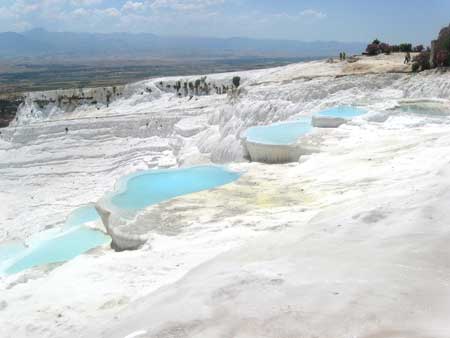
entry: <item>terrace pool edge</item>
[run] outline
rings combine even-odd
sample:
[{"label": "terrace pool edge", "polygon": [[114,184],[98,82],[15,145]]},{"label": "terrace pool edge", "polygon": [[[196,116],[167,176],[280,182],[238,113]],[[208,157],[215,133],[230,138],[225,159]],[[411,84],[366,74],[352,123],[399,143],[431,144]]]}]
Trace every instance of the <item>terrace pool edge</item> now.
[{"label": "terrace pool edge", "polygon": [[225,173],[234,174],[235,178],[225,183],[219,184],[206,188],[182,194],[150,204],[140,209],[139,212],[153,205],[181,196],[189,195],[198,192],[211,190],[234,182],[240,178],[242,172],[232,170],[223,165],[207,164],[188,167],[164,169],[152,169],[140,171],[121,177],[117,182],[113,191],[108,193],[95,204],[95,208],[99,214],[107,233],[112,238],[111,246],[115,251],[136,250],[146,243],[148,239],[148,235],[142,234],[133,234],[125,232],[120,229],[121,225],[126,224],[131,221],[136,217],[136,211],[131,212],[121,209],[111,201],[114,196],[126,192],[128,181],[134,178],[142,175],[174,172],[192,170],[191,169],[212,167],[220,169]]},{"label": "terrace pool edge", "polygon": [[[347,123],[353,119],[364,115],[368,112],[360,107],[354,106],[339,106],[337,107],[331,108],[320,112],[312,116],[311,122],[313,127],[320,128],[337,128],[342,125]],[[359,112],[359,114],[351,114],[348,116],[336,116],[333,114],[327,115],[327,113],[341,109],[343,110],[348,109]]]}]

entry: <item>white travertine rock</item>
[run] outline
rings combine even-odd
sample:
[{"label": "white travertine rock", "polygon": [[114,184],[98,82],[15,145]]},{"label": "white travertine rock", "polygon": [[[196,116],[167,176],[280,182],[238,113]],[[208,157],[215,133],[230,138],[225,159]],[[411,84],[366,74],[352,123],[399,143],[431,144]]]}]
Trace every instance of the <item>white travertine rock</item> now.
[{"label": "white travertine rock", "polygon": [[137,235],[123,232],[118,229],[114,223],[120,222],[120,220],[114,220],[114,216],[110,211],[96,203],[95,207],[100,216],[106,230],[108,234],[112,239],[111,246],[114,250],[118,251],[131,250],[135,250],[139,248],[148,241],[148,237],[141,235]]},{"label": "white travertine rock", "polygon": [[198,119],[192,118],[187,118],[180,120],[174,127],[174,131],[178,134],[184,137],[192,137],[192,136],[197,134],[201,131],[207,128],[207,126],[203,118]]},{"label": "white travertine rock", "polygon": [[[131,233],[141,226],[151,235],[151,251],[147,242],[141,249],[117,253],[102,246],[61,265],[40,268],[0,279],[0,326],[3,337],[102,337],[123,337],[141,330],[153,337],[270,337],[421,337],[450,338],[449,315],[449,184],[450,123],[448,114],[432,114],[419,103],[420,112],[389,111],[404,99],[443,99],[449,108],[450,87],[448,74],[431,71],[417,74],[391,73],[404,67],[402,54],[361,59],[353,64],[316,62],[239,73],[248,92],[233,103],[224,95],[204,95],[190,101],[154,87],[157,78],[126,86],[123,96],[107,105],[77,107],[73,112],[34,112],[25,105],[18,121],[0,132],[0,241],[25,239],[49,227],[57,228],[75,208],[100,199],[122,177],[140,169],[152,168],[174,156],[178,161],[241,161],[230,165],[246,174],[232,185],[166,202],[126,231]],[[337,129],[319,129],[314,132],[324,134],[319,153],[301,157],[301,163],[270,165],[242,162],[244,153],[239,137],[246,128],[309,116],[328,107],[352,104],[386,114],[387,120],[375,123],[365,118]],[[206,129],[189,138],[173,131],[180,119],[204,117]],[[233,74],[207,75],[216,83],[230,83]],[[116,241],[126,248],[137,243],[120,242],[120,233],[113,227]]]},{"label": "white travertine rock", "polygon": [[259,162],[266,163],[270,164],[295,162],[299,160],[300,156],[305,155],[311,153],[312,149],[305,146],[300,143],[289,145],[276,145],[257,143],[244,140],[245,148],[248,153],[251,160],[255,162]]},{"label": "white travertine rock", "polygon": [[314,127],[321,128],[336,128],[348,122],[350,120],[349,119],[338,117],[318,116],[313,116],[312,119],[312,124]]}]

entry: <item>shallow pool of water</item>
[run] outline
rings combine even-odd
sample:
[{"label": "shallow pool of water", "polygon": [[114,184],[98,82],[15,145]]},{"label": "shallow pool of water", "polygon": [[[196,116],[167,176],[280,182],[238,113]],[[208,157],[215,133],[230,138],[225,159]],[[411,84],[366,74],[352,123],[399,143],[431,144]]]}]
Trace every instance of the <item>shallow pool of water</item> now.
[{"label": "shallow pool of water", "polygon": [[200,166],[196,167],[182,169],[152,170],[138,173],[125,178],[120,182],[118,192],[113,194],[108,198],[115,208],[128,210],[138,210],[157,203],[182,195],[209,189],[223,185],[234,181],[239,178],[240,174],[235,172],[230,171],[220,166]]},{"label": "shallow pool of water", "polygon": [[76,209],[69,215],[65,223],[65,227],[78,226],[76,225],[87,224],[85,223],[96,221],[100,219],[100,217],[95,208],[94,204],[90,204]]},{"label": "shallow pool of water", "polygon": [[12,258],[12,257],[16,256],[22,252],[26,249],[26,247],[23,243],[19,242],[7,242],[9,243],[4,243],[0,245],[0,264],[5,261]]},{"label": "shallow pool of water", "polygon": [[110,238],[101,232],[84,226],[86,223],[98,220],[100,218],[93,205],[88,205],[76,209],[69,215],[63,227],[46,230],[36,234],[27,240],[26,243],[18,242],[3,243],[0,247],[0,274],[9,274],[16,273],[29,268],[47,264],[67,261],[91,249],[109,242]]},{"label": "shallow pool of water", "polygon": [[[32,267],[47,264],[67,261],[89,250],[109,242],[110,238],[101,232],[81,226],[75,226],[70,229],[52,230],[41,233],[41,240],[34,240],[30,243],[29,247],[17,253],[11,260],[6,268],[4,268],[4,273],[9,274],[13,274]],[[48,238],[42,239],[46,234]]]},{"label": "shallow pool of water", "polygon": [[420,101],[416,102],[409,102],[401,103],[390,111],[401,114],[404,113],[423,116],[436,117],[443,117],[450,116],[450,106],[447,106],[440,102],[428,101]]},{"label": "shallow pool of water", "polygon": [[295,143],[299,138],[312,130],[312,126],[310,120],[277,123],[265,126],[252,127],[246,130],[245,136],[249,142],[273,145],[287,145]]},{"label": "shallow pool of water", "polygon": [[[101,220],[93,203],[76,209],[70,214],[63,227],[43,231],[28,239],[26,244],[17,242],[0,245],[0,274],[13,274],[32,267],[68,261],[94,248],[108,243],[112,239],[102,232],[86,227],[87,223]],[[218,166],[200,166],[191,168],[170,170],[152,170],[131,175],[120,180],[118,192],[111,195],[110,200],[115,206],[121,209],[135,211],[174,197],[203,190],[209,189],[229,183],[239,178],[240,174],[230,171]]]},{"label": "shallow pool of water", "polygon": [[350,106],[338,106],[340,107],[336,107],[322,111],[317,114],[319,116],[327,117],[346,118],[351,118],[360,116],[365,114],[366,112],[365,110],[358,108]]}]

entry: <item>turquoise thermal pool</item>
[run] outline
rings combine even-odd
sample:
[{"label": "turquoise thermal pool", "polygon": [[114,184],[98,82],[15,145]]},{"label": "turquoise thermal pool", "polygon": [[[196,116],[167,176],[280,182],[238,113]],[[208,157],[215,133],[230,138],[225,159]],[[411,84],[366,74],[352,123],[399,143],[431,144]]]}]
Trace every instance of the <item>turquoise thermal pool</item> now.
[{"label": "turquoise thermal pool", "polygon": [[141,172],[124,178],[119,184],[118,192],[113,194],[109,199],[114,208],[135,211],[160,202],[182,195],[209,189],[230,183],[241,177],[239,173],[233,172],[219,166],[199,166],[182,169],[154,170]]},{"label": "turquoise thermal pool", "polygon": [[93,204],[89,205],[78,208],[73,211],[66,220],[65,227],[75,226],[99,220],[99,216]]},{"label": "turquoise thermal pool", "polygon": [[336,107],[319,112],[317,115],[321,117],[343,118],[351,118],[360,116],[365,114],[366,112],[365,110],[358,108],[350,106],[338,106],[340,107]]},{"label": "turquoise thermal pool", "polygon": [[24,251],[26,247],[23,243],[19,242],[8,242],[10,243],[5,243],[1,245],[0,246],[0,263],[9,259],[10,259]]},{"label": "turquoise thermal pool", "polygon": [[71,213],[63,227],[44,231],[30,238],[25,244],[21,243],[11,243],[0,246],[0,274],[12,274],[36,266],[67,261],[94,248],[109,242],[111,238],[100,231],[91,229],[85,226],[85,223],[99,220],[99,216],[92,204],[78,209]]},{"label": "turquoise thermal pool", "polygon": [[409,114],[422,116],[427,117],[435,117],[437,118],[450,116],[450,106],[444,104],[444,103],[436,101],[418,101],[414,102],[402,102],[396,107],[390,110],[398,114]]},{"label": "turquoise thermal pool", "polygon": [[[99,221],[100,217],[93,204],[77,208],[70,214],[62,227],[44,231],[34,236],[25,243],[17,242],[11,242],[0,245],[0,275],[16,273],[32,267],[55,263],[68,261],[96,247],[106,244],[112,239],[102,232],[86,227],[86,223]],[[209,189],[229,183],[239,178],[240,174],[218,166],[201,166],[183,169],[163,170],[152,170],[141,172],[125,177],[119,181],[119,190],[110,196],[109,200],[116,208],[134,212],[151,205],[182,195]]]},{"label": "turquoise thermal pool", "polygon": [[312,126],[310,120],[303,120],[291,122],[278,123],[266,126],[252,127],[246,130],[245,136],[249,142],[272,145],[289,145],[295,143],[298,139],[300,137],[306,134],[312,130]]},{"label": "turquoise thermal pool", "polygon": [[89,250],[104,244],[110,240],[108,236],[99,231],[92,230],[83,226],[77,226],[72,229],[54,232],[50,234],[49,238],[39,240],[32,244],[16,257],[10,266],[4,269],[5,274],[13,274],[32,267],[47,264],[67,261]]}]

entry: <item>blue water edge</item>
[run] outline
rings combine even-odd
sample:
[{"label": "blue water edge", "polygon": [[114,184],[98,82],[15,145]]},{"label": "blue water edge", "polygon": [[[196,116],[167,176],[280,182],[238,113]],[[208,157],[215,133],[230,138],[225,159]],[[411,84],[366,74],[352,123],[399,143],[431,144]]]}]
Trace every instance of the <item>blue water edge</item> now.
[{"label": "blue water edge", "polygon": [[310,120],[304,120],[300,121],[277,123],[265,126],[252,127],[246,130],[245,136],[249,142],[273,145],[287,145],[295,143],[301,136],[303,136],[312,130],[312,126]]},{"label": "blue water edge", "polygon": [[121,183],[117,193],[115,193],[110,197],[110,201],[116,208],[134,211],[182,195],[209,189],[230,183],[238,179],[240,174],[219,166],[200,166],[188,168],[161,170],[153,170],[141,172],[125,178]]},{"label": "blue water edge", "polygon": [[322,111],[317,114],[319,116],[326,117],[347,118],[351,118],[360,116],[366,114],[367,112],[363,109],[351,106],[338,106],[340,107],[336,107]]},{"label": "blue water edge", "polygon": [[64,231],[59,231],[48,238],[37,242],[18,255],[8,267],[4,269],[4,273],[11,274],[19,272],[32,267],[53,263],[64,262],[72,259],[92,249],[108,242],[111,239],[102,232],[90,229],[84,226],[76,226],[71,229]]},{"label": "blue water edge", "polygon": [[[16,242],[11,242],[0,245],[0,275],[13,274],[37,266],[68,261],[94,248],[108,243],[112,239],[102,232],[86,227],[87,223],[101,220],[93,204],[77,208],[70,214],[63,227],[47,230],[39,233],[30,238],[26,243]],[[163,170],[153,170],[141,172],[122,178],[119,182],[120,189],[110,196],[110,200],[117,208],[135,211],[177,196],[209,189],[229,183],[239,178],[240,174],[218,166],[200,166],[185,169]]]},{"label": "blue water edge", "polygon": [[100,218],[93,205],[89,205],[77,209],[72,212],[67,219],[63,227],[47,230],[39,233],[33,236],[25,243],[17,242],[0,245],[0,274],[13,274],[32,267],[53,263],[63,262],[69,260],[94,248],[109,242],[111,238],[101,232],[84,226],[88,222],[96,221]]},{"label": "blue water edge", "polygon": [[78,225],[84,224],[90,222],[96,221],[100,219],[100,217],[95,208],[94,204],[90,204],[76,209],[70,214],[65,223],[65,227],[77,226]]}]

